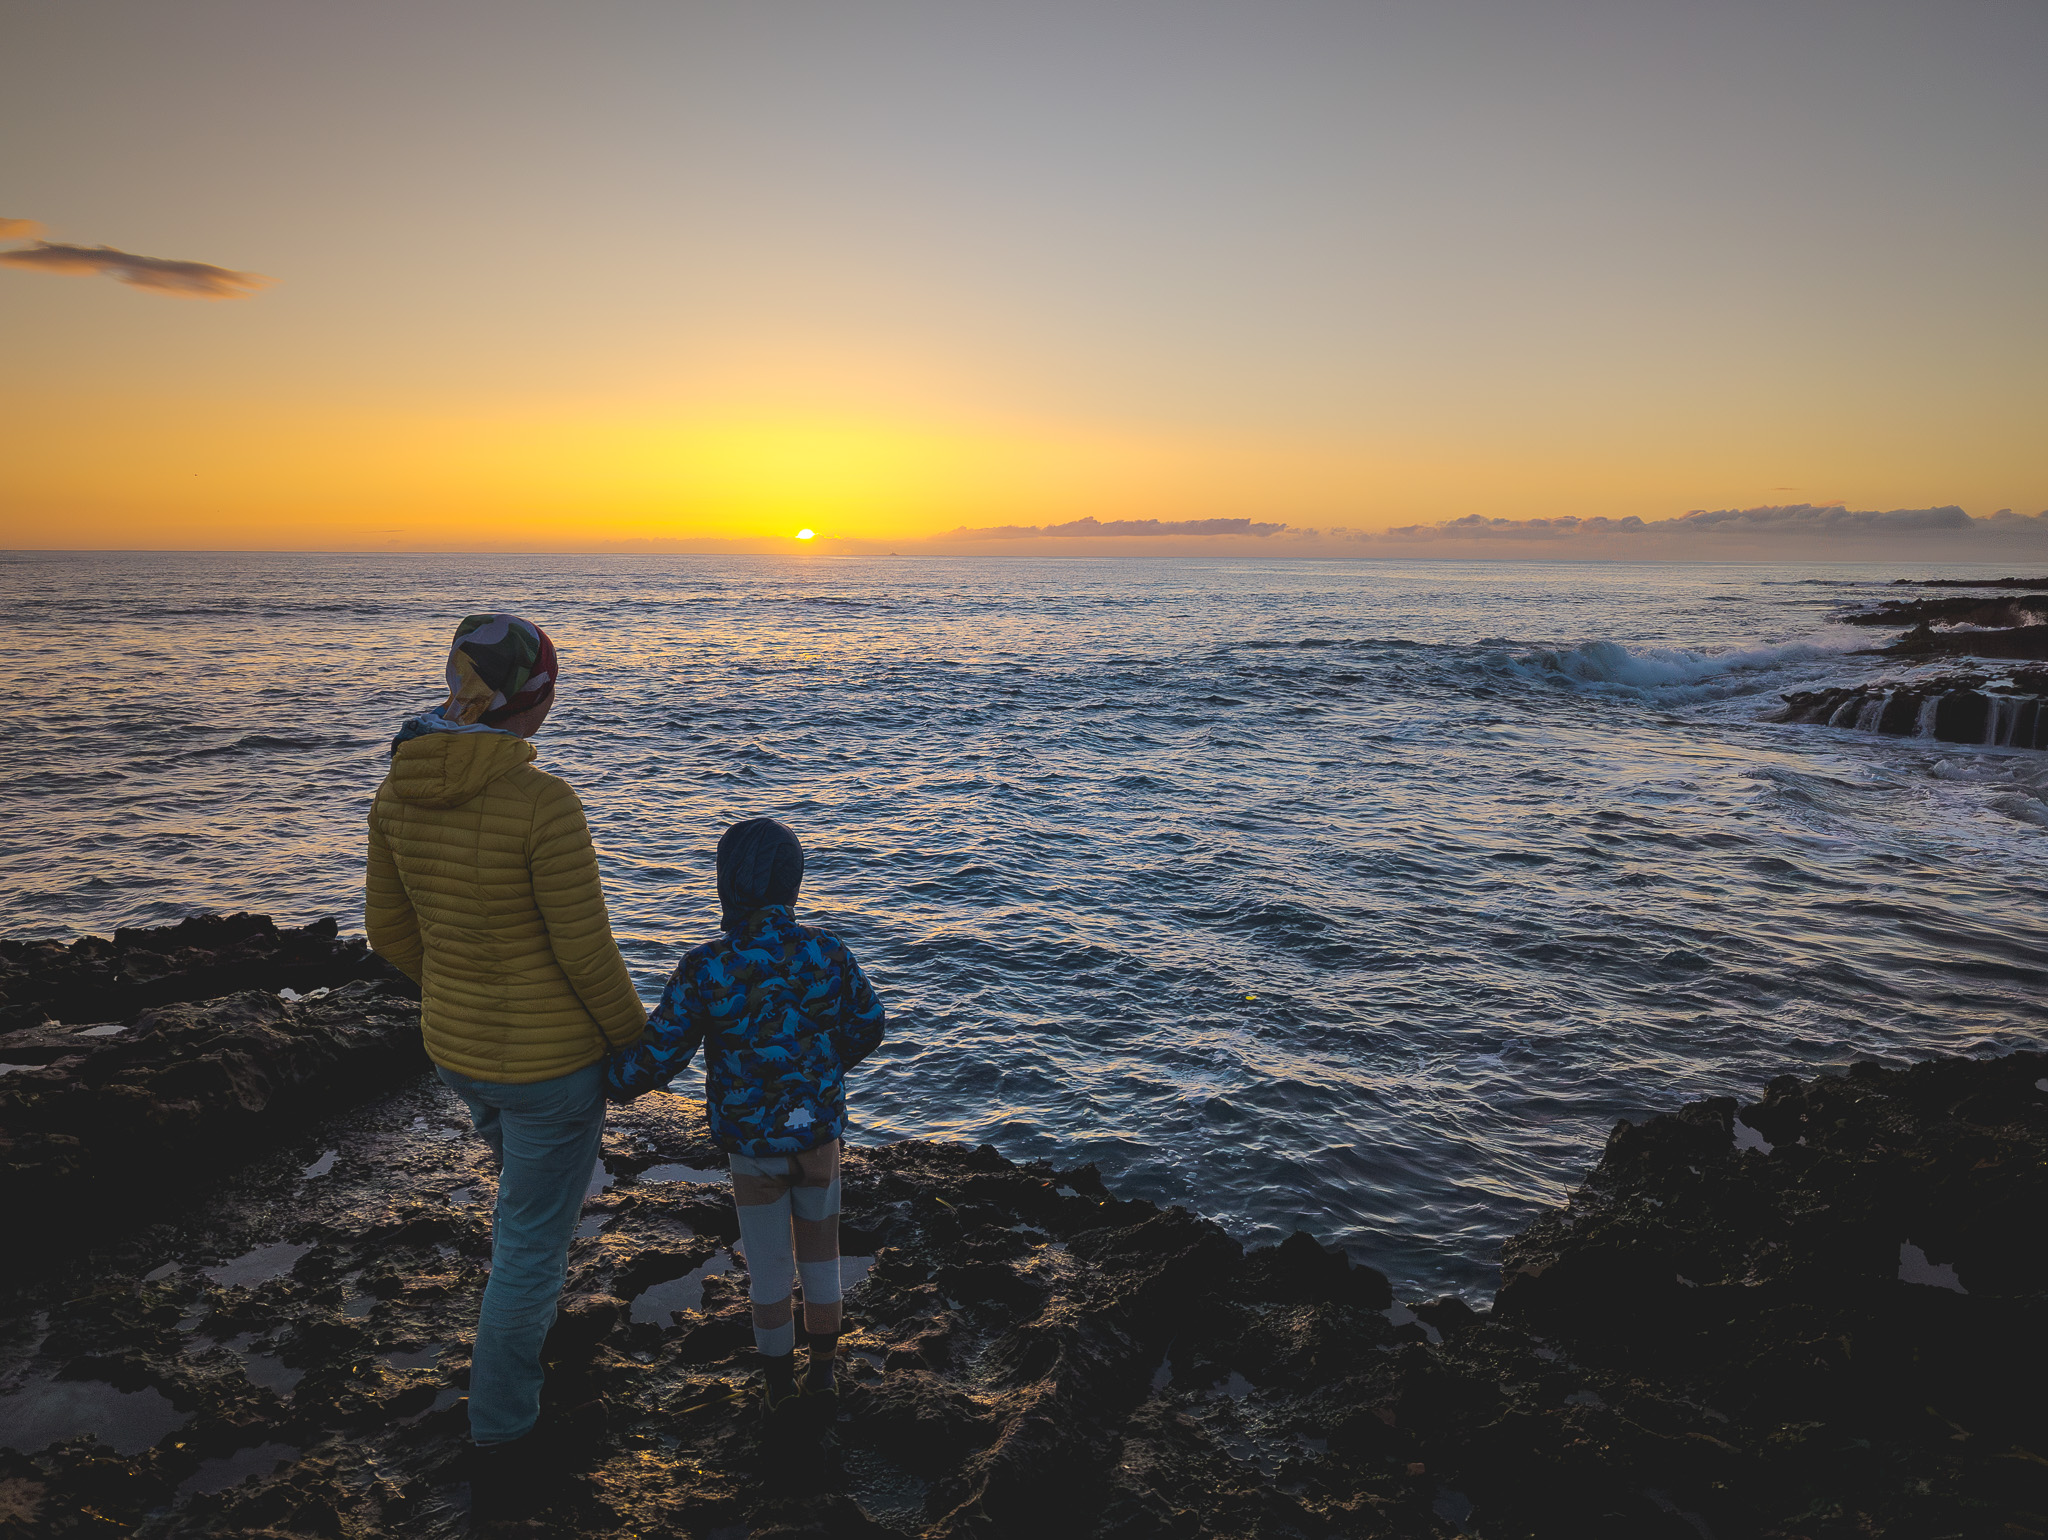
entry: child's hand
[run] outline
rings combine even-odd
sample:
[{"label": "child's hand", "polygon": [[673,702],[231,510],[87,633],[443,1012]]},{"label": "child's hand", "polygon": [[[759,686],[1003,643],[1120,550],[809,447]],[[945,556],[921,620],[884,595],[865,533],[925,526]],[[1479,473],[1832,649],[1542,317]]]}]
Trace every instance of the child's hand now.
[{"label": "child's hand", "polygon": [[635,1048],[612,1051],[607,1057],[604,1087],[605,1100],[618,1104],[630,1103],[650,1087],[636,1084],[632,1072],[636,1055]]}]

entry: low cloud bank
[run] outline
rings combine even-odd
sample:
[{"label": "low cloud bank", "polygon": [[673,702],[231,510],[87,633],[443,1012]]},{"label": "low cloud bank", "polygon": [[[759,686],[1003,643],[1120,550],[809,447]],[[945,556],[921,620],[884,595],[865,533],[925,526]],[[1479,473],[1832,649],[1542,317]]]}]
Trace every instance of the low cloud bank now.
[{"label": "low cloud bank", "polygon": [[1836,546],[1859,540],[1927,537],[1968,540],[1974,535],[2048,537],[2048,512],[2022,516],[2007,508],[1977,519],[1958,506],[1856,511],[1839,504],[1801,504],[1693,511],[1666,519],[1561,516],[1523,519],[1471,515],[1436,523],[1394,527],[1378,533],[1340,527],[1327,530],[1244,518],[1098,520],[1090,517],[1049,525],[962,526],[939,539],[949,541],[1065,540],[1077,538],[1248,537],[1285,546],[1398,547],[1454,545],[1569,544],[1601,548],[1601,554],[1624,555],[1632,548],[1684,546],[1706,557],[1733,543],[1812,540]]},{"label": "low cloud bank", "polygon": [[[1320,527],[1245,518],[1075,520],[1044,525],[964,526],[916,545],[961,553],[1029,544],[1034,554],[1214,555],[1233,550],[1270,556],[1690,561],[1948,561],[2048,559],[2048,512],[2018,515],[2008,508],[1976,518],[1957,505],[1861,511],[1838,504],[1798,504],[1693,511],[1669,518],[1560,516],[1519,519],[1478,515],[1372,531],[1353,527]],[[888,544],[860,541],[847,548],[892,549]]]},{"label": "low cloud bank", "polygon": [[[1470,515],[1432,525],[1412,525],[1387,529],[1383,538],[1404,540],[1415,539],[1444,540],[1559,540],[1584,535],[1639,532],[1652,527],[1635,515],[1619,520],[1605,517],[1583,518],[1572,516],[1518,520]],[[1659,521],[1667,527],[1677,521]]]},{"label": "low cloud bank", "polygon": [[0,239],[24,240],[41,236],[44,228],[38,221],[0,216]]},{"label": "low cloud bank", "polygon": [[1398,541],[1571,541],[1639,537],[1656,539],[1741,536],[1792,537],[1886,536],[1985,531],[2048,533],[2048,512],[2021,516],[2006,508],[1980,520],[1954,505],[1914,509],[1851,510],[1841,505],[1793,504],[1717,510],[1694,510],[1676,518],[1661,520],[1563,517],[1526,519],[1490,518],[1474,515],[1430,525],[1413,525],[1387,529],[1383,538]]},{"label": "low cloud bank", "polygon": [[1264,538],[1287,530],[1285,523],[1263,523],[1244,518],[1218,518],[1162,521],[1157,519],[1101,521],[1088,517],[1060,524],[1041,526],[960,527],[944,538],[985,540],[1002,539],[1095,537],[1250,536]]},{"label": "low cloud bank", "polygon": [[[275,281],[265,276],[197,262],[144,256],[105,246],[85,247],[38,240],[28,248],[0,252],[0,265],[30,270],[76,275],[103,275],[133,287],[174,296],[215,300],[247,297]],[[33,220],[0,221],[0,237],[20,238],[41,228]]]}]

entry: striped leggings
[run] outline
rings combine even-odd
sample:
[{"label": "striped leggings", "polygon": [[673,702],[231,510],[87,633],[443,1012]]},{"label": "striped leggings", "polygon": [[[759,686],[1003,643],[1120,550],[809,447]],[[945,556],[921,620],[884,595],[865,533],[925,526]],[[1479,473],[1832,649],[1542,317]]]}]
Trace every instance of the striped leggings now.
[{"label": "striped leggings", "polygon": [[842,1296],[839,1261],[840,1142],[836,1139],[817,1149],[786,1156],[729,1156],[735,1202],[748,1270],[754,1335],[760,1352],[775,1357],[794,1351],[792,1282],[800,1278],[804,1295],[805,1329],[813,1335],[836,1335],[841,1328]]}]

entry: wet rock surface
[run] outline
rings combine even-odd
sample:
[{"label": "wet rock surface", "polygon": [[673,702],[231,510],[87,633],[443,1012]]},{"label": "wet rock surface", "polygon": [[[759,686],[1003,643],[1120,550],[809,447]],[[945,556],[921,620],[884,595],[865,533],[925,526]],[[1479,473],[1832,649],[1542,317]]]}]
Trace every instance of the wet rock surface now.
[{"label": "wet rock surface", "polygon": [[[356,941],[339,941],[332,919],[298,930],[279,930],[261,915],[195,919],[165,930],[57,943],[0,943],[12,1028],[0,1032],[0,1227],[40,1237],[25,1263],[96,1241],[106,1224],[231,1166],[297,1125],[423,1071],[414,988]],[[218,998],[188,998],[196,991],[219,995],[223,985],[243,991]]]},{"label": "wet rock surface", "polygon": [[[1978,596],[1934,597],[1883,601],[1876,608],[1846,613],[1837,618],[1846,624],[1902,628],[1904,633],[1887,647],[1871,650],[1889,656],[1909,657],[1960,656],[2041,661],[2048,660],[2048,598],[2033,596]],[[2013,581],[2011,589],[2032,588]]]},{"label": "wet rock surface", "polygon": [[1957,656],[2027,660],[2048,660],[2048,624],[2015,625],[2002,629],[1963,628],[1936,630],[1924,620],[1883,651],[1888,655],[1906,657]]},{"label": "wet rock surface", "polygon": [[[571,1258],[563,1314],[551,1339],[545,1425],[559,1476],[512,1534],[743,1536],[1698,1536],[2041,1534],[2048,1495],[2041,1384],[2048,1283],[2048,1055],[2019,1054],[1774,1084],[1754,1108],[1717,1100],[1616,1130],[1583,1191],[1509,1244],[1499,1302],[1396,1303],[1384,1277],[1302,1236],[1249,1253],[1205,1219],[1116,1197],[1093,1170],[1012,1164],[991,1148],[910,1142],[847,1151],[843,1241],[851,1276],[840,1403],[764,1433],[755,1410],[745,1264],[722,1167],[692,1096],[653,1095],[613,1113]],[[94,1255],[35,1281],[10,1272],[0,1312],[0,1536],[435,1536],[463,1528],[463,1384],[488,1251],[493,1170],[454,1096],[422,1075],[372,1101],[290,1129],[233,1173],[98,1239]],[[385,1009],[376,995],[331,1008]]]},{"label": "wet rock surface", "polygon": [[[1964,657],[2048,662],[2048,579],[2006,578],[1988,582],[1896,579],[1894,586],[1972,589],[1971,594],[1882,600],[1876,607],[1846,612],[1835,617],[1844,624],[1896,628],[1903,633],[1887,646],[1870,652],[1903,658]],[[1786,698],[1794,708],[1780,720],[1822,720],[1812,714],[1820,697],[1843,692],[1814,692]],[[1861,686],[1864,695],[1880,690],[1897,694],[1899,686]],[[1871,729],[1891,733],[1906,732],[1895,720],[1892,725]],[[1952,738],[1948,741],[1987,741]]]},{"label": "wet rock surface", "polygon": [[267,915],[201,915],[169,927],[119,930],[112,938],[86,936],[74,942],[0,940],[0,1035],[46,1024],[86,1024],[130,1021],[144,1009],[176,1003],[209,1000],[234,991],[290,989],[300,994],[365,979],[410,988],[400,973],[370,951],[362,938],[341,938],[333,917],[301,928],[279,928]]},{"label": "wet rock surface", "polygon": [[2023,598],[1991,597],[1918,598],[1910,600],[1885,600],[1874,609],[1852,612],[1839,617],[1846,624],[1904,629],[1917,626],[1960,625],[1983,628],[2035,627],[2043,624],[2043,611],[2048,608],[2048,596]]},{"label": "wet rock surface", "polygon": [[1543,1336],[1591,1373],[1591,1390],[1612,1407],[1644,1452],[1646,1478],[1662,1470],[1718,1533],[1976,1535],[2041,1533],[2048,1508],[2048,1425],[2036,1387],[2048,1365],[2048,1239],[2030,1219],[2048,1199],[2048,1055],[2020,1054],[1993,1060],[1943,1060],[1894,1071],[1860,1063],[1844,1078],[1776,1079],[1758,1105],[1708,1100],[1638,1127],[1618,1127],[1595,1173],[1567,1210],[1546,1217],[1507,1244],[1495,1314],[1505,1326]]},{"label": "wet rock surface", "polygon": [[1951,743],[2030,749],[2048,748],[2048,669],[2019,668],[1999,674],[1979,670],[1910,681],[1887,681],[1788,694],[1774,720],[1819,724]]},{"label": "wet rock surface", "polygon": [[[1926,678],[1872,682],[1786,694],[1772,721],[1817,724],[1959,744],[2026,749],[2048,748],[2048,668],[2020,668],[1997,672],[1979,669]],[[1902,634],[1886,647],[1867,650],[1872,654],[1918,660],[1946,657],[2048,661],[2048,594],[2048,580],[2008,577],[1992,582],[1897,579],[1894,586],[1974,589],[1973,594],[1885,600],[1873,608],[1838,614],[1840,622],[1859,626],[1900,628]]]}]

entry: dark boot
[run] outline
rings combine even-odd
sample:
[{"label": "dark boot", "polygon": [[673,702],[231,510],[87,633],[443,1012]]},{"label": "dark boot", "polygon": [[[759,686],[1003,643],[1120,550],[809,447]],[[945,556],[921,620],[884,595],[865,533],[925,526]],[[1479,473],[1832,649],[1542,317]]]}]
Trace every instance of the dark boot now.
[{"label": "dark boot", "polygon": [[467,1455],[470,1498],[469,1528],[473,1534],[490,1534],[504,1525],[519,1523],[545,1505],[551,1496],[556,1463],[539,1436],[531,1432],[517,1440],[487,1445],[471,1445]]},{"label": "dark boot", "polygon": [[809,1346],[809,1356],[801,1393],[807,1398],[836,1398],[838,1393],[835,1370],[839,1333],[822,1334],[805,1332]]},{"label": "dark boot", "polygon": [[773,1423],[788,1406],[793,1404],[800,1393],[796,1380],[795,1355],[791,1353],[763,1357],[763,1388],[762,1403],[764,1419]]}]

